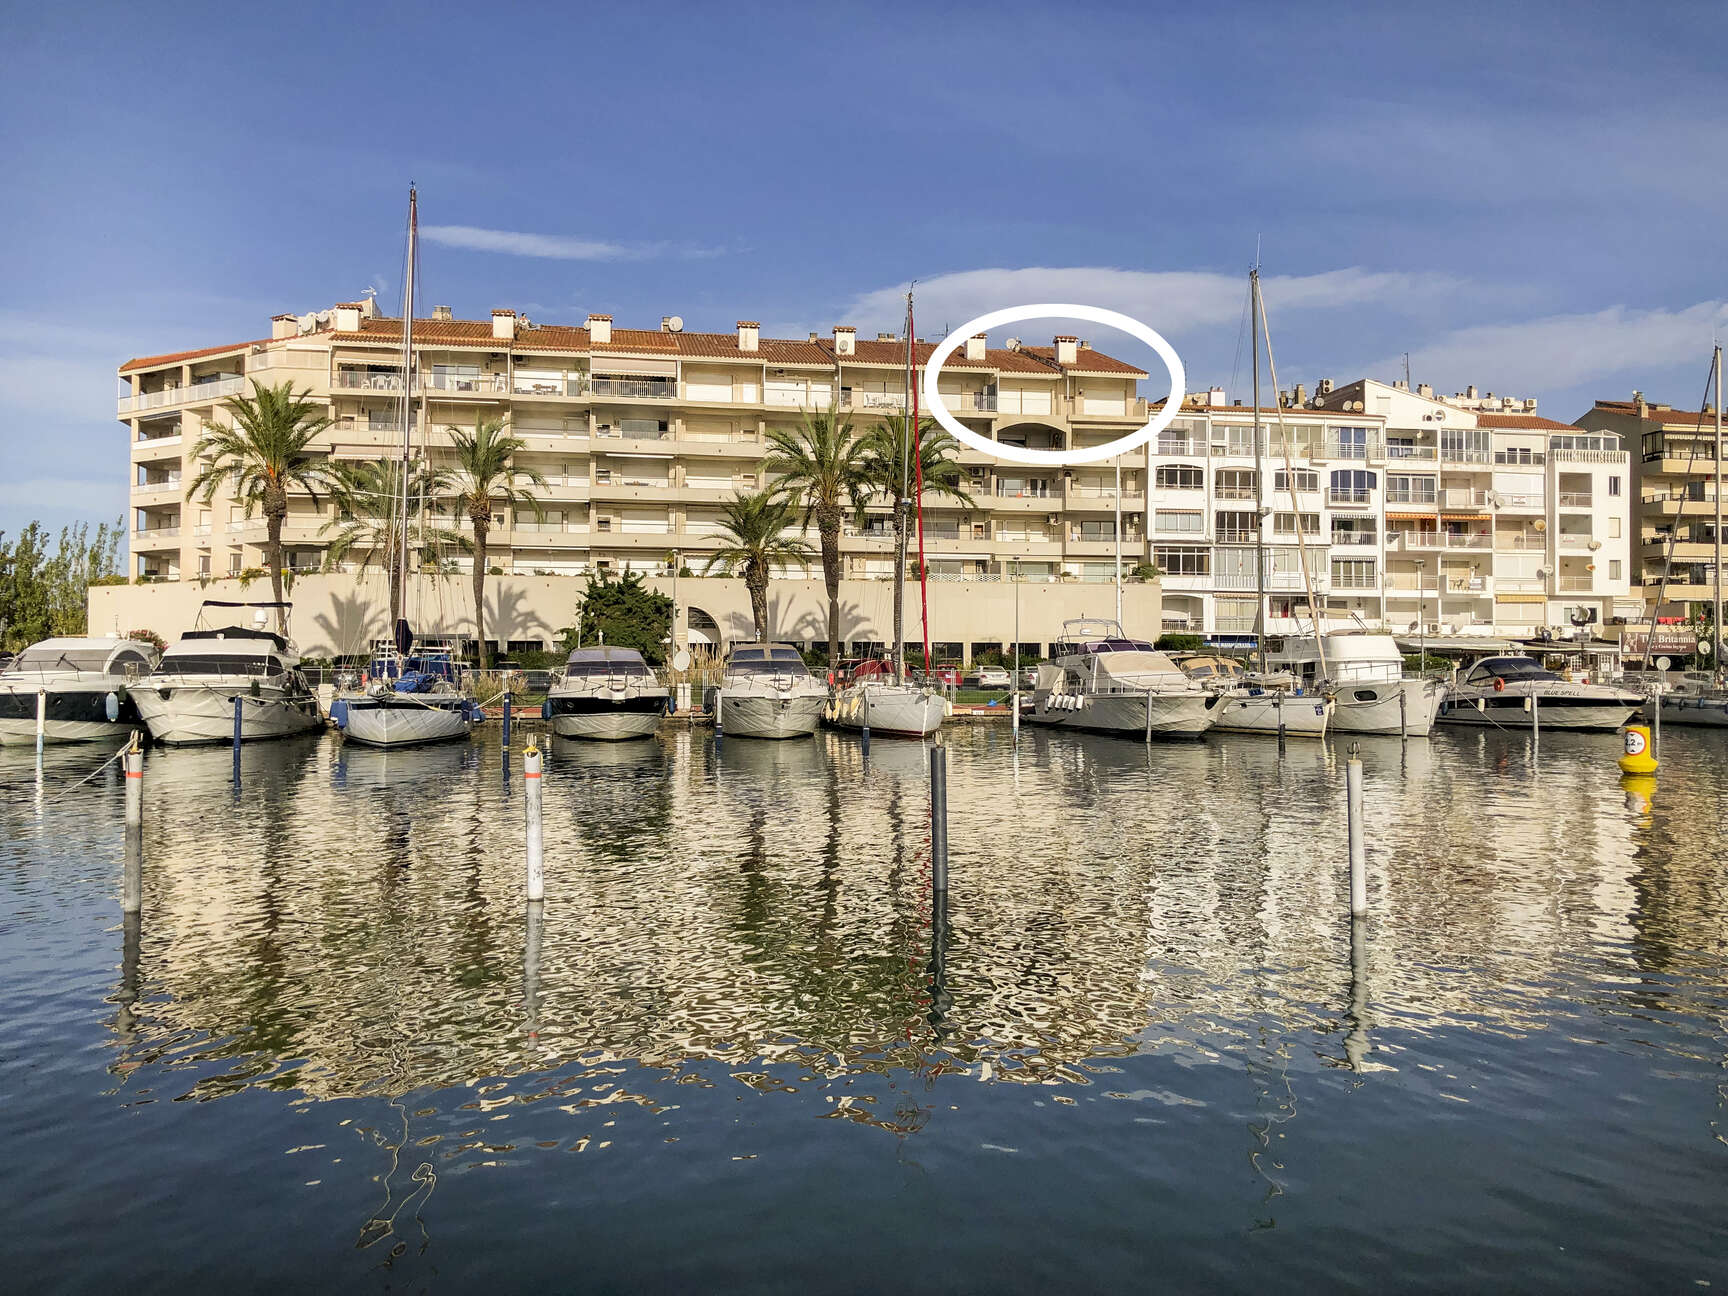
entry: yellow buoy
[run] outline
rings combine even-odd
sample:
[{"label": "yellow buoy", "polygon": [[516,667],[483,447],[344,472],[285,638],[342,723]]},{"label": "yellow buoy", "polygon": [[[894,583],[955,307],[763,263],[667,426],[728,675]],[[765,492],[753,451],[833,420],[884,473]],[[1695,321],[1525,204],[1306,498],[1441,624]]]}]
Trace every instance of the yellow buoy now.
[{"label": "yellow buoy", "polygon": [[1624,755],[1618,760],[1619,767],[1625,774],[1653,774],[1658,768],[1658,763],[1651,751],[1651,728],[1645,725],[1635,724],[1626,726],[1624,738]]},{"label": "yellow buoy", "polygon": [[1640,817],[1643,824],[1647,827],[1657,784],[1656,778],[1651,775],[1624,774],[1620,781],[1624,792],[1626,809],[1631,813]]}]

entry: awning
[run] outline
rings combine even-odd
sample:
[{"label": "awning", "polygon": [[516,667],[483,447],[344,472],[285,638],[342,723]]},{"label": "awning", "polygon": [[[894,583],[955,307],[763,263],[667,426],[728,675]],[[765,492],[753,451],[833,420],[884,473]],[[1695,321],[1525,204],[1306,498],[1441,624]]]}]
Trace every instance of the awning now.
[{"label": "awning", "polygon": [[1435,520],[1436,515],[1432,512],[1417,513],[1407,512],[1395,512],[1387,511],[1386,518],[1390,521],[1414,521],[1431,522]]},{"label": "awning", "polygon": [[1543,604],[1548,601],[1548,597],[1542,594],[1498,593],[1494,596],[1497,603],[1518,604]]},{"label": "awning", "polygon": [[1484,513],[1466,513],[1444,512],[1440,515],[1443,520],[1452,521],[1492,521],[1492,515]]}]

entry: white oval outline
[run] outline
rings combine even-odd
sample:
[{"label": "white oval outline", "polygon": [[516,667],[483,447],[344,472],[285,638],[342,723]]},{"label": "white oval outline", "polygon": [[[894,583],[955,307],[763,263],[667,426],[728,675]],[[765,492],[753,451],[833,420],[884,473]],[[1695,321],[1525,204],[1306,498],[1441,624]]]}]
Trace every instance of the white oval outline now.
[{"label": "white oval outline", "polygon": [[[1077,465],[1109,460],[1150,442],[1179,414],[1185,387],[1185,369],[1175,349],[1158,332],[1132,317],[1109,309],[1070,303],[1040,303],[988,312],[955,328],[932,353],[924,368],[923,393],[926,407],[940,425],[967,446],[996,459],[1028,464]],[[1048,317],[1082,320],[1118,329],[1148,344],[1166,365],[1171,377],[1170,392],[1159,412],[1135,432],[1096,447],[1055,451],[1012,446],[988,439],[958,423],[940,396],[937,379],[943,363],[958,350],[965,339],[1011,322]]]}]

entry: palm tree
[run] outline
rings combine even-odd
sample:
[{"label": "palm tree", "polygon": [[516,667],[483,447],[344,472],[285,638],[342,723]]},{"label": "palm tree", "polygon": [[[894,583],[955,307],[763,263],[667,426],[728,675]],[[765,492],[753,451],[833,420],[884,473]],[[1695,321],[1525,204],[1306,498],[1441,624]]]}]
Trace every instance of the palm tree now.
[{"label": "palm tree", "polygon": [[504,504],[519,510],[530,507],[538,520],[544,513],[538,500],[524,487],[524,483],[543,489],[548,485],[540,472],[512,464],[512,457],[525,448],[525,441],[505,433],[503,419],[478,417],[473,435],[452,427],[448,429],[455,451],[453,466],[454,508],[458,515],[465,511],[472,524],[473,585],[475,603],[477,664],[483,672],[487,667],[484,628],[483,582],[487,571],[488,539],[494,504]]},{"label": "palm tree", "polygon": [[[335,532],[326,552],[327,571],[358,552],[360,572],[376,561],[390,573],[392,611],[401,611],[401,532],[398,522],[403,497],[401,461],[387,460],[340,464],[331,491],[336,515],[321,528],[320,534]],[[431,502],[449,494],[454,480],[450,470],[419,461],[408,472],[408,498]],[[415,569],[437,560],[438,551],[466,545],[466,538],[452,530],[423,525],[418,536],[410,535],[410,548],[417,551],[411,561]]]},{"label": "palm tree", "polygon": [[742,576],[749,594],[757,640],[768,641],[767,589],[772,568],[805,561],[811,554],[808,544],[783,533],[796,523],[793,503],[778,491],[768,490],[740,494],[723,506],[720,522],[723,545],[706,560],[705,575],[719,568],[727,575]]},{"label": "palm tree", "polygon": [[[274,388],[252,379],[252,395],[235,395],[222,403],[231,423],[207,422],[192,455],[204,464],[185,492],[208,505],[224,482],[250,518],[255,508],[261,510],[267,524],[265,555],[276,603],[283,601],[281,534],[291,487],[305,491],[317,505],[319,489],[328,489],[336,475],[327,455],[311,452],[308,447],[333,421],[325,408],[309,399],[310,391],[295,393],[290,380]],[[284,608],[277,608],[278,631],[286,636],[287,624]]]},{"label": "palm tree", "polygon": [[770,430],[767,436],[768,452],[763,467],[773,480],[772,488],[801,510],[799,526],[806,533],[814,520],[820,539],[823,572],[828,602],[828,659],[830,671],[837,667],[839,652],[839,586],[841,577],[840,534],[846,514],[857,510],[870,491],[861,476],[862,446],[849,418],[841,419],[831,412],[802,412],[800,428]]},{"label": "palm tree", "polygon": [[[892,502],[897,574],[906,572],[908,559],[908,520],[916,480],[909,434],[910,418],[905,415],[892,415],[863,434],[862,478],[867,488],[865,502],[881,497]],[[958,461],[959,444],[953,436],[930,419],[919,419],[917,439],[924,493],[950,497],[966,508],[973,502],[964,487],[965,475]],[[904,581],[896,577],[893,609],[894,661],[897,678],[904,675]],[[859,507],[860,523],[864,511]]]}]

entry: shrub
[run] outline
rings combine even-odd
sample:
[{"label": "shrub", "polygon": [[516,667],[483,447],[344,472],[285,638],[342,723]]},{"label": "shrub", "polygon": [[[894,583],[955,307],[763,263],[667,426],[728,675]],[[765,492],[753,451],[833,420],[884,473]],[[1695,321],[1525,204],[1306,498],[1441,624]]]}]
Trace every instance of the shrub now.
[{"label": "shrub", "polygon": [[1158,651],[1184,653],[1196,653],[1202,651],[1204,647],[1203,638],[1198,635],[1182,633],[1167,633],[1161,635],[1156,641],[1154,646]]}]

